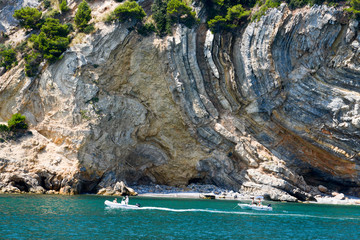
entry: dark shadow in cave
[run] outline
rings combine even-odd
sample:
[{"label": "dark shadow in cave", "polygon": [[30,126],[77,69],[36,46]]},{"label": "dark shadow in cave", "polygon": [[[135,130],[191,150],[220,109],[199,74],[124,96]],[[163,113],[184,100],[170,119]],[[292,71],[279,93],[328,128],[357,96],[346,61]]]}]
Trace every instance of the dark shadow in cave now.
[{"label": "dark shadow in cave", "polygon": [[23,179],[15,179],[17,180],[13,180],[12,183],[13,183],[12,185],[17,188],[21,191],[25,192],[29,192],[29,188],[28,186]]}]

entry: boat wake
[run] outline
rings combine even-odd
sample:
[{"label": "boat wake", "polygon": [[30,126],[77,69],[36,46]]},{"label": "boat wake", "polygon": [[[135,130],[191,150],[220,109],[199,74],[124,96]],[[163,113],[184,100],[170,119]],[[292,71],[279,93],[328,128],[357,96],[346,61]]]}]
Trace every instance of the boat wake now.
[{"label": "boat wake", "polygon": [[288,213],[288,211],[278,212],[279,213],[273,212],[272,213],[266,212],[242,211],[226,211],[222,210],[204,209],[178,209],[159,207],[142,207],[135,209],[130,209],[135,211],[148,210],[166,211],[171,212],[201,212],[217,214],[230,214],[239,215],[260,216],[282,217],[287,217],[292,216],[290,217],[305,218],[313,218],[324,219],[345,220],[359,220],[359,218],[336,217],[326,216],[318,216],[316,215],[304,214]]}]

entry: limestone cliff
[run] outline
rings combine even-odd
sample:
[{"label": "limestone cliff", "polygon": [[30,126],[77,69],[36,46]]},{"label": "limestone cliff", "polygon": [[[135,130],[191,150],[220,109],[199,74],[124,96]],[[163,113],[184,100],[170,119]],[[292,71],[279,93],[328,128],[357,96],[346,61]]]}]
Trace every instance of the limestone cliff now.
[{"label": "limestone cliff", "polygon": [[186,185],[190,183],[209,183],[237,190],[269,195],[274,200],[306,200],[319,193],[318,185],[323,185],[330,189],[359,196],[360,124],[360,61],[360,38],[357,21],[347,19],[342,11],[325,6],[316,6],[291,12],[285,4],[271,10],[257,22],[252,22],[234,34],[214,35],[202,24],[193,29],[177,26],[172,37],[160,38],[156,36],[143,37],[128,29],[131,23],[106,25],[98,21],[96,33],[85,36],[65,52],[63,59],[51,65],[43,65],[41,74],[35,78],[24,77],[23,62],[0,77],[0,121],[6,122],[12,113],[20,112],[26,116],[32,133],[16,141],[0,143],[0,188],[40,192],[50,190],[79,193],[95,192],[104,187],[113,186],[117,181],[124,180],[131,185],[153,183],[171,185]]}]

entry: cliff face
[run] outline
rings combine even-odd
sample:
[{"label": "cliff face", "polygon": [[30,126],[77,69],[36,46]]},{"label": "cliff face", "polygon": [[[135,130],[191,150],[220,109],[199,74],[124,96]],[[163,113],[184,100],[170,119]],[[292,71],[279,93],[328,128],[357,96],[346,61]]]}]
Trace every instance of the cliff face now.
[{"label": "cliff face", "polygon": [[291,12],[284,4],[277,9],[272,9],[258,22],[251,23],[235,34],[212,35],[203,24],[193,30],[178,26],[173,36],[162,39],[155,36],[143,37],[127,30],[127,25],[96,25],[99,29],[95,34],[84,37],[80,44],[74,44],[57,63],[43,67],[42,74],[36,78],[24,77],[23,62],[0,78],[0,121],[7,121],[11,114],[19,111],[27,116],[33,134],[25,136],[16,142],[0,143],[0,176],[2,189],[20,188],[30,191],[57,190],[83,193],[114,185],[118,180],[124,180],[129,184],[149,184],[186,185],[190,183],[209,183],[237,190],[266,194],[276,200],[308,199],[320,193],[317,187],[320,183],[330,189],[358,195],[360,148],[359,133],[360,124],[359,65],[360,41],[357,21],[348,21],[343,12],[324,6],[316,6]]}]

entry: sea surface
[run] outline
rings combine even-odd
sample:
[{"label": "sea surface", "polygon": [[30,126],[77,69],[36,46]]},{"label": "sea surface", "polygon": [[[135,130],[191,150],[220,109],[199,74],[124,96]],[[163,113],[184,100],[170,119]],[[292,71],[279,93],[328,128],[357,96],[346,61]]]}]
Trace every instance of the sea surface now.
[{"label": "sea surface", "polygon": [[348,239],[360,239],[360,206],[343,206],[312,204],[270,202],[275,211],[267,212],[240,209],[237,205],[238,201],[151,198],[131,197],[129,204],[141,203],[142,208],[133,210],[107,208],[104,204],[104,200],[113,200],[113,197],[89,195],[66,196],[52,195],[0,195],[0,239],[158,239]]}]

